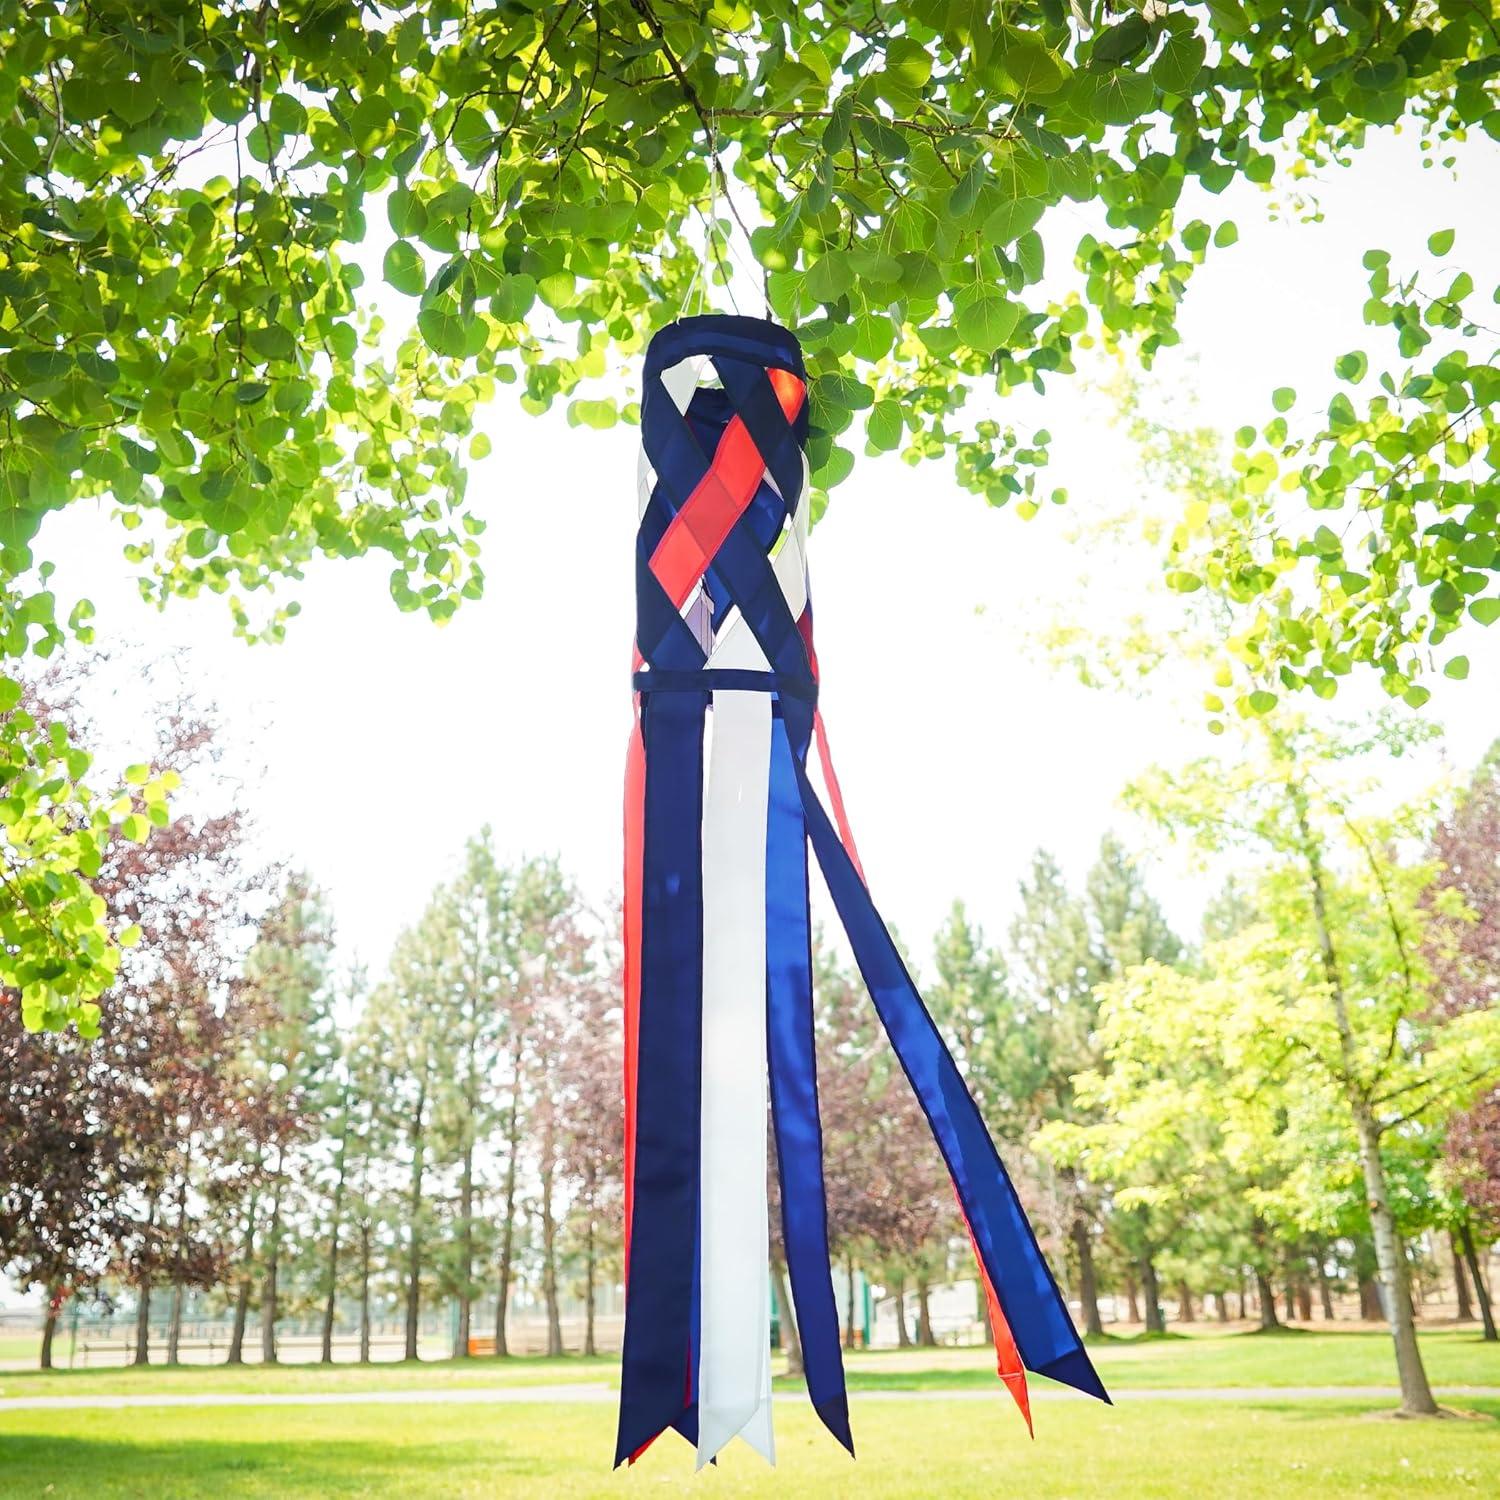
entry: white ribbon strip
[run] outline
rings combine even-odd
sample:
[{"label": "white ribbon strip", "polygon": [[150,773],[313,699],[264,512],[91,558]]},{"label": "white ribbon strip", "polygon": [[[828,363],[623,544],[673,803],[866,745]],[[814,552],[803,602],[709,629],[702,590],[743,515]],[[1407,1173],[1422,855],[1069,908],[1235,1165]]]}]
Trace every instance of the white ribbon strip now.
[{"label": "white ribbon strip", "polygon": [[705,1465],[737,1434],[774,1464],[770,1364],[769,1229],[767,1187],[767,1080],[765,896],[771,697],[763,692],[714,692],[703,825],[703,981],[701,1213],[701,1308],[698,1467]]}]

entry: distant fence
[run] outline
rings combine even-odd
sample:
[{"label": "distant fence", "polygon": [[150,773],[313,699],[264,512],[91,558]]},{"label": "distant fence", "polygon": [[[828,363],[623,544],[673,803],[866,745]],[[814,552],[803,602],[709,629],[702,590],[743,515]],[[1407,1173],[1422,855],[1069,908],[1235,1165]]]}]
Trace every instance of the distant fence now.
[{"label": "distant fence", "polygon": [[[94,1368],[127,1365],[135,1358],[137,1330],[133,1310],[102,1316],[79,1309],[75,1316],[65,1310],[54,1335],[53,1364],[71,1368]],[[223,1363],[233,1339],[233,1320],[222,1316],[188,1316],[181,1323],[178,1345],[179,1360],[195,1364]],[[321,1318],[302,1317],[277,1321],[275,1342],[278,1360],[288,1363],[316,1362],[322,1353]],[[445,1358],[456,1352],[457,1316],[456,1304],[425,1315],[419,1326],[418,1348],[422,1358]],[[507,1352],[514,1354],[543,1354],[548,1348],[546,1316],[530,1308],[512,1312],[507,1321]],[[372,1361],[400,1360],[405,1352],[405,1319],[385,1314],[371,1323],[369,1341]],[[40,1342],[42,1321],[38,1310],[0,1312],[0,1332],[11,1346],[9,1363],[20,1363],[17,1344],[31,1337]],[[619,1354],[623,1342],[623,1315],[613,1309],[595,1317],[595,1349],[602,1354]],[[480,1305],[472,1318],[468,1350],[476,1358],[494,1354],[494,1312]],[[339,1363],[358,1359],[360,1344],[359,1325],[341,1319],[333,1333],[333,1356]],[[560,1325],[564,1353],[582,1354],[586,1340],[586,1319],[580,1314],[563,1316]],[[165,1316],[150,1319],[147,1351],[152,1364],[166,1361],[170,1328]],[[262,1360],[262,1328],[253,1309],[243,1334],[242,1357],[247,1364]]]}]

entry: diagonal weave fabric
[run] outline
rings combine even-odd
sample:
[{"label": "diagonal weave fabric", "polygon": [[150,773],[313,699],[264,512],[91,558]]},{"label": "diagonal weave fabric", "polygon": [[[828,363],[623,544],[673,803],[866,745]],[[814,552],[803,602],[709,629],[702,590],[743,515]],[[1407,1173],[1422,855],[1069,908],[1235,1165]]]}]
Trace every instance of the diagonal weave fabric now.
[{"label": "diagonal weave fabric", "polygon": [[[976,1107],[872,902],[848,827],[820,713],[806,564],[808,509],[806,377],[796,337],[770,321],[716,315],[684,319],[659,332],[647,351],[641,414],[643,445],[637,561],[636,720],[628,759],[626,809],[626,1322],[616,1463],[632,1460],[669,1427],[695,1443],[700,1467],[738,1435],[774,1462],[771,1414],[767,1108],[775,1131],[785,1249],[810,1398],[823,1423],[853,1453],[829,1254],[813,1033],[807,851],[815,854],[883,1026],[928,1119],[962,1207],[985,1289],[1000,1374],[1029,1424],[1028,1369],[1108,1401]],[[808,771],[814,745],[833,814],[825,810]]]}]

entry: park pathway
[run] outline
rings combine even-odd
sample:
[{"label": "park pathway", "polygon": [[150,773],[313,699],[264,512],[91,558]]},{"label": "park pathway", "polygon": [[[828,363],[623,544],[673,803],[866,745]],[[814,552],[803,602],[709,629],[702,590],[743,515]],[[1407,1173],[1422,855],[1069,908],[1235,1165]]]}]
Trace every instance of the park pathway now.
[{"label": "park pathway", "polygon": [[[291,1393],[190,1393],[67,1395],[0,1398],[0,1411],[204,1407],[311,1407],[355,1405],[485,1405],[489,1404],[612,1403],[618,1399],[618,1389],[609,1385],[580,1383],[527,1386]],[[1241,1402],[1265,1400],[1400,1400],[1396,1388],[1360,1386],[1250,1386],[1197,1388],[1141,1388],[1113,1392],[1116,1402],[1167,1401]],[[851,1392],[852,1404],[886,1401],[994,1401],[995,1390],[965,1389],[876,1390]],[[1437,1392],[1443,1397],[1500,1399],[1500,1386],[1448,1386]],[[1032,1401],[1088,1400],[1069,1389],[1050,1387],[1031,1390]],[[803,1392],[777,1392],[778,1401],[806,1401]]]}]

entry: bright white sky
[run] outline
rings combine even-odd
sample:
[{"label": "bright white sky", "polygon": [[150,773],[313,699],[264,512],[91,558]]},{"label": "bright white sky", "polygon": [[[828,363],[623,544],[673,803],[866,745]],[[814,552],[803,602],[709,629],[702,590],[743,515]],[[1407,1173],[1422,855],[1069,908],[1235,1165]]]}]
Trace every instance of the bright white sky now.
[{"label": "bright white sky", "polygon": [[[484,518],[488,596],[441,630],[390,602],[382,560],[316,565],[301,592],[304,610],[283,647],[248,647],[234,639],[221,600],[180,602],[161,615],[140,603],[119,553],[124,536],[101,508],[75,506],[48,524],[38,553],[58,561],[58,594],[95,600],[102,639],[131,639],[153,654],[179,647],[228,722],[229,764],[245,775],[264,853],[296,861],[330,892],[344,953],[379,968],[398,929],[417,916],[431,887],[451,870],[466,835],[488,821],[507,856],[554,851],[599,901],[618,885],[621,776],[629,708],[636,430],[594,432],[524,415],[503,397],[482,418],[495,450],[473,473],[470,490]],[[1107,826],[1142,844],[1116,803],[1124,782],[1151,762],[1181,760],[1216,744],[1164,694],[1139,702],[1086,690],[1039,661],[1027,638],[1054,616],[1109,628],[1137,597],[1137,580],[1108,576],[1121,565],[1069,538],[1076,528],[1142,496],[1130,446],[1108,424],[1108,403],[1061,379],[1045,402],[1011,403],[1014,420],[1053,432],[1053,479],[1072,499],[1026,523],[957,490],[945,465],[861,459],[813,536],[810,555],[825,706],[844,792],[876,901],[919,956],[955,895],[999,937],[1034,847],[1047,845],[1080,877]],[[1500,235],[1500,164],[1492,146],[1468,152],[1461,186],[1440,170],[1423,171],[1411,139],[1383,141],[1322,187],[1325,223],[1270,222],[1260,194],[1234,191],[1193,211],[1240,222],[1240,241],[1197,275],[1182,324],[1183,345],[1157,366],[1168,389],[1196,389],[1200,419],[1225,428],[1269,419],[1271,389],[1288,383],[1311,397],[1332,392],[1332,359],[1352,347],[1384,352],[1379,332],[1362,326],[1362,251],[1380,245],[1404,268],[1426,263],[1426,234],[1449,225],[1459,231],[1452,260],[1489,285]],[[1500,633],[1471,627],[1465,647],[1474,666],[1467,684],[1438,683],[1430,709],[1449,725],[1446,756],[1466,767],[1500,730]],[[1175,917],[1190,925],[1206,889],[1166,850],[1153,874]],[[1052,265],[1064,267],[1089,217],[1081,210],[1053,227]],[[106,717],[125,743],[135,722],[128,699]],[[1416,784],[1439,768],[1435,758],[1406,773]]]}]

